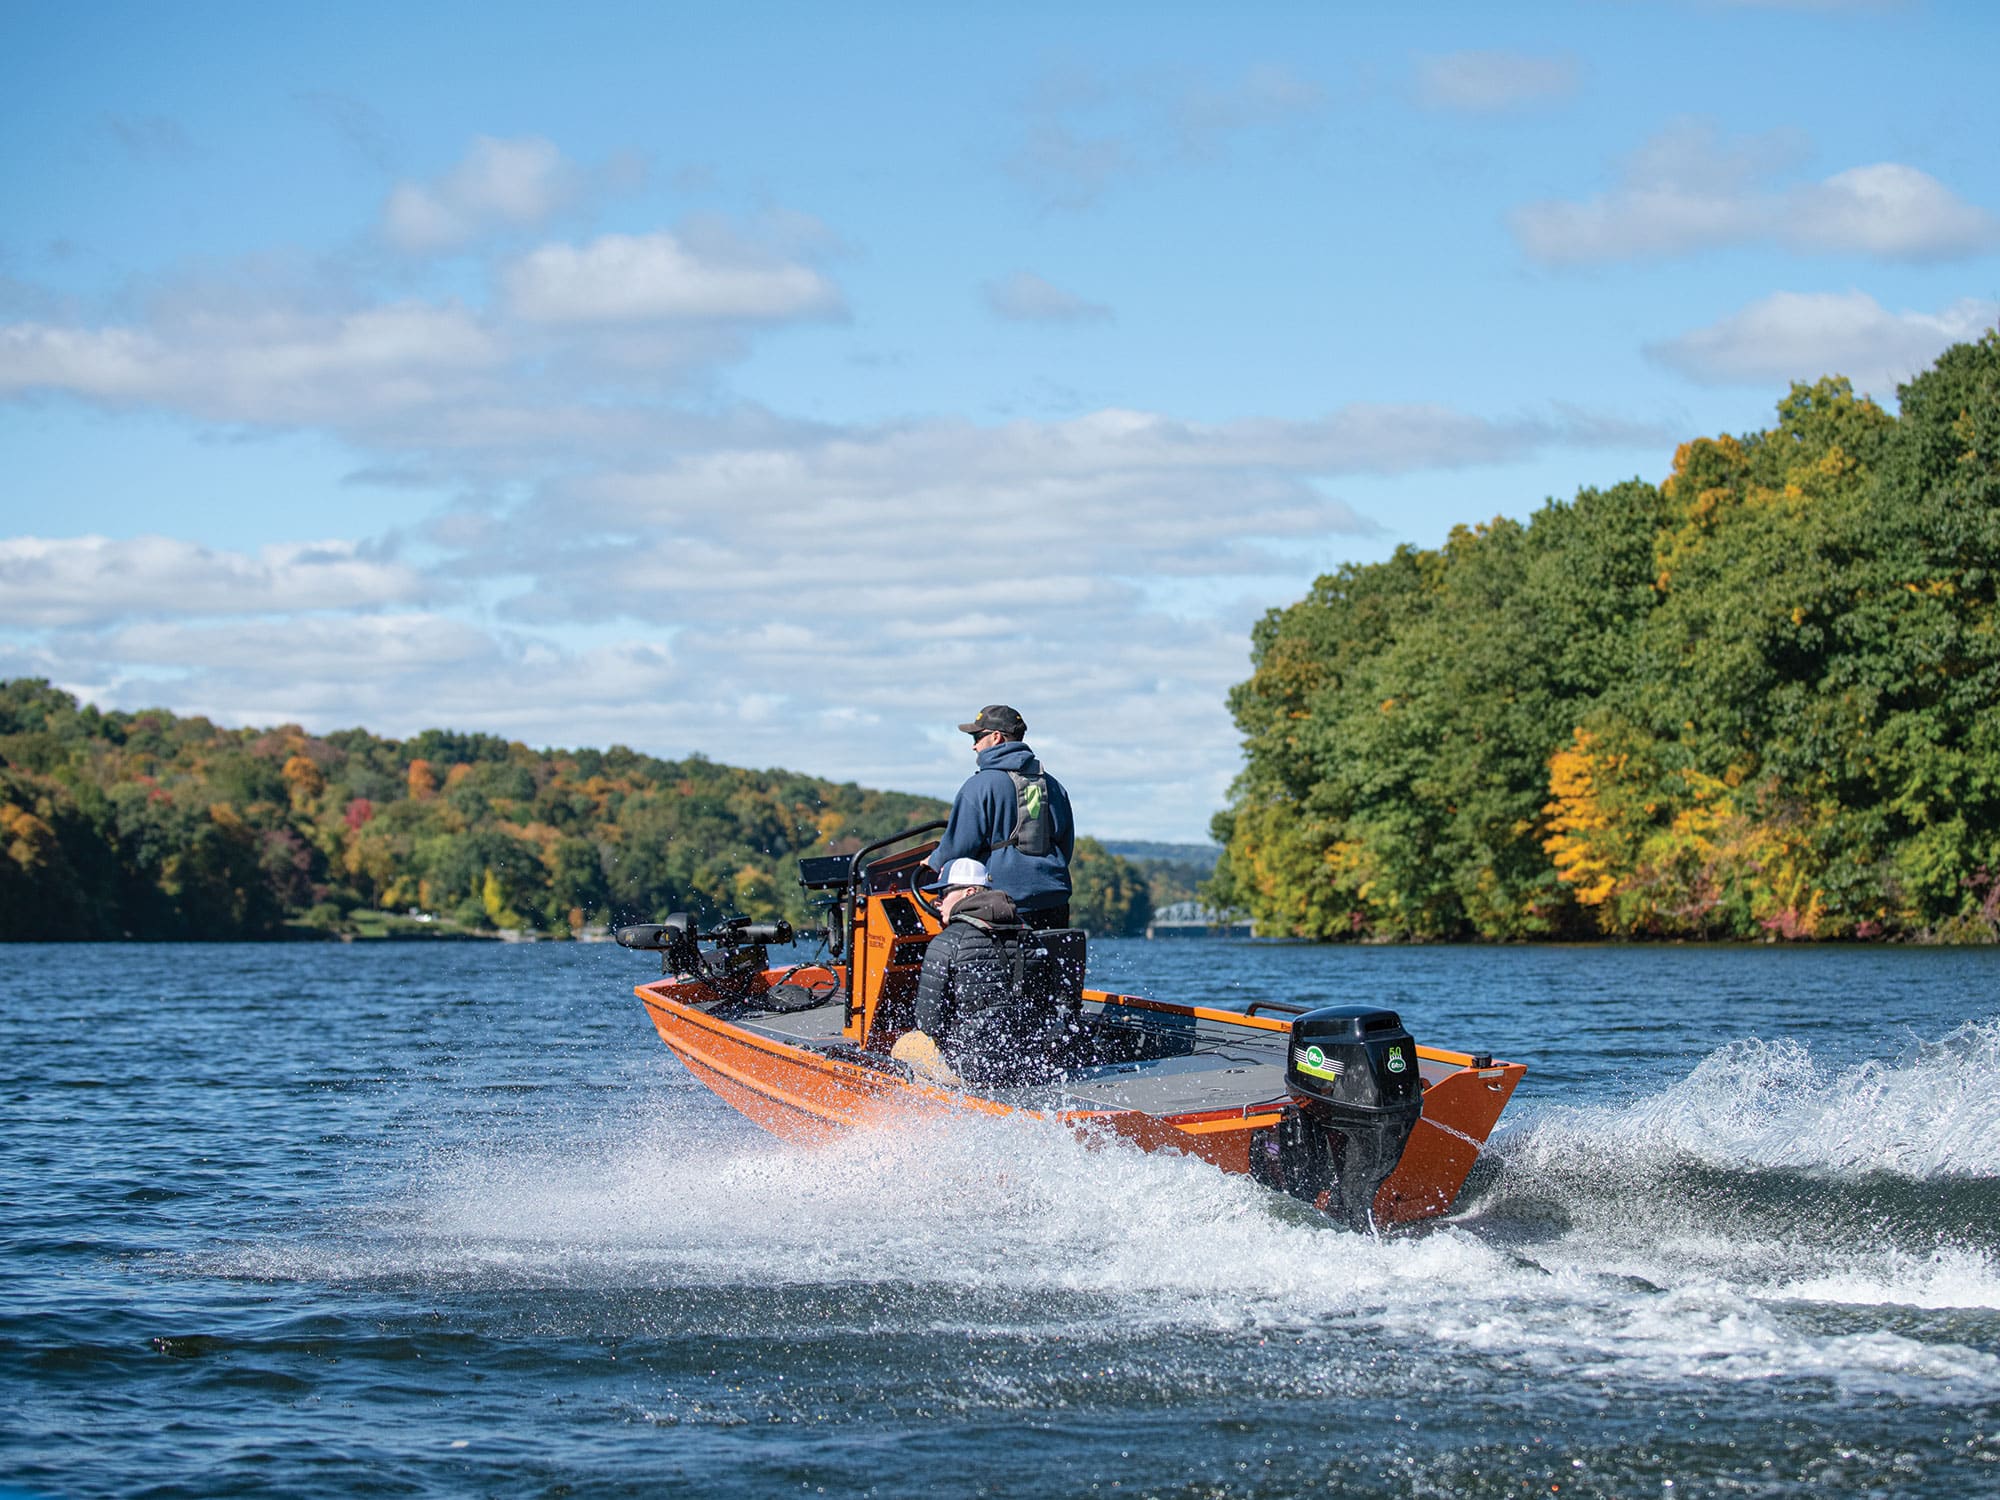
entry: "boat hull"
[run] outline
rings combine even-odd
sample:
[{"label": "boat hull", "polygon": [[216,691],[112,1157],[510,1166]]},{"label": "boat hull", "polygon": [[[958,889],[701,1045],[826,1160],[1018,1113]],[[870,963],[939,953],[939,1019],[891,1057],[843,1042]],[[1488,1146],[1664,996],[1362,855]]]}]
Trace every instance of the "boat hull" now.
[{"label": "boat hull", "polygon": [[[781,1139],[820,1146],[854,1130],[951,1115],[1024,1116],[1054,1119],[1089,1140],[1115,1136],[1148,1151],[1174,1151],[1200,1158],[1227,1172],[1253,1173],[1260,1152],[1275,1152],[1275,1129],[1300,1103],[1280,1088],[1203,1108],[1139,1109],[1116,1104],[1032,1108],[927,1082],[885,1058],[856,1049],[806,1045],[717,1014],[697,1002],[713,999],[705,987],[666,980],[636,987],[660,1036],[695,1078],[750,1120]],[[1377,1223],[1394,1224],[1434,1217],[1449,1210],[1522,1074],[1523,1066],[1419,1047],[1419,1066],[1425,1082],[1424,1111],[1394,1172],[1374,1200]],[[1086,991],[1085,1000],[1096,1006],[1146,1010],[1207,1027],[1239,1044],[1281,1049],[1288,1022]]]}]

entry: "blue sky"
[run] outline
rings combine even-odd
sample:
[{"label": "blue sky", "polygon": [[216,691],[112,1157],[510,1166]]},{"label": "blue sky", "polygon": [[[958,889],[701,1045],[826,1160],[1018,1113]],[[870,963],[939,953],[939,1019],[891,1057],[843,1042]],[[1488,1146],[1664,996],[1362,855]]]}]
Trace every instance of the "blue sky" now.
[{"label": "blue sky", "polygon": [[0,25],[0,675],[42,675],[102,704],[405,734],[436,723],[549,744],[615,743],[944,794],[970,764],[954,724],[988,701],[1013,702],[1098,835],[1198,839],[1238,764],[1225,693],[1248,672],[1249,625],[1329,569],[1635,475],[1658,480],[1684,437],[1765,426],[1788,381],[1841,372],[1877,394],[2000,316],[2000,118],[1989,76],[2000,24],[1986,5],[1598,0],[1512,7],[1173,6],[878,7],[15,5]]}]

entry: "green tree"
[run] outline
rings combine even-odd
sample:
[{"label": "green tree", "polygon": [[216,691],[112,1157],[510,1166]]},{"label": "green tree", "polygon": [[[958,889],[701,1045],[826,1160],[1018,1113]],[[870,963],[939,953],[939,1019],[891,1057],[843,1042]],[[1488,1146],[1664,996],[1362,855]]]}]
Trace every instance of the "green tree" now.
[{"label": "green tree", "polygon": [[1070,869],[1073,887],[1069,913],[1072,925],[1097,935],[1122,936],[1142,934],[1151,916],[1152,904],[1145,878],[1131,861],[1111,853],[1096,839],[1085,837],[1076,839]]},{"label": "green tree", "polygon": [[1253,674],[1230,699],[1245,740],[1245,768],[1213,830],[1228,846],[1209,891],[1250,906],[1264,929],[1321,937],[1527,937],[1583,933],[1818,936],[1987,932],[2000,853],[2000,649],[1994,602],[2000,535],[2000,335],[1950,351],[1905,389],[1895,418],[1833,378],[1791,389],[1770,431],[1684,443],[1660,487],[1636,481],[1547,505],[1528,521],[1459,529],[1435,552],[1403,548],[1385,563],[1329,574],[1299,603],[1266,616],[1253,634]]}]

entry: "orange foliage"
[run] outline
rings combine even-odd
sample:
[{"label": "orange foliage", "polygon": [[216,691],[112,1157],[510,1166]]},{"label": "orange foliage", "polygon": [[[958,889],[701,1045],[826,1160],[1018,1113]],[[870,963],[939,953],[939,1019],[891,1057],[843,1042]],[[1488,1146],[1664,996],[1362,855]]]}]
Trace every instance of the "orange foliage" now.
[{"label": "orange foliage", "polygon": [[427,759],[417,758],[411,761],[407,774],[408,796],[415,801],[428,800],[437,794],[438,782]]}]

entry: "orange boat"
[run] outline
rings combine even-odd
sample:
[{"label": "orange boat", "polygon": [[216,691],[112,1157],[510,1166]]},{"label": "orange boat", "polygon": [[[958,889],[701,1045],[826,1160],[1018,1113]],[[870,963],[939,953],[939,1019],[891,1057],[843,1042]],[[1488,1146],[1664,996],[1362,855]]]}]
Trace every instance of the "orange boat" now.
[{"label": "orange boat", "polygon": [[662,951],[664,978],[635,987],[661,1037],[696,1078],[758,1125],[789,1141],[822,1142],[852,1128],[970,1113],[1051,1117],[1088,1138],[1119,1138],[1149,1150],[1180,1151],[1300,1197],[1356,1228],[1416,1221],[1447,1212],[1523,1074],[1524,1065],[1416,1044],[1393,1011],[1256,1002],[1241,1011],[1167,1002],[1084,988],[1081,932],[1038,933],[1059,960],[1070,1041],[1049,1082],[1000,1088],[942,1082],[890,1054],[896,1040],[909,1030],[924,948],[942,922],[917,882],[934,841],[912,843],[944,826],[936,822],[904,831],[852,855],[802,860],[801,881],[825,909],[828,963],[771,968],[767,945],[793,941],[790,925],[736,919],[700,934],[685,916],[617,930],[623,946]]}]

